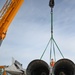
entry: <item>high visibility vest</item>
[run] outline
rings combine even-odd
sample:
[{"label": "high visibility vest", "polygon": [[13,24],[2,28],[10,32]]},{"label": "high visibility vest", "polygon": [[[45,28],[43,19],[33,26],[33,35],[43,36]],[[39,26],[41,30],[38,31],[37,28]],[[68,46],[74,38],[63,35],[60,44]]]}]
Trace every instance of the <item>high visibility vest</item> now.
[{"label": "high visibility vest", "polygon": [[53,67],[55,63],[53,60],[50,64],[51,66],[52,67]]}]

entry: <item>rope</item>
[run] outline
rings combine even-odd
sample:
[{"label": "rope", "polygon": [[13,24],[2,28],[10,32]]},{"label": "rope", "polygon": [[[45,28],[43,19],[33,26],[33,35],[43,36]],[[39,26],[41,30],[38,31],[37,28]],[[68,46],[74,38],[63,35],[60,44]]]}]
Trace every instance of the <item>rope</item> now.
[{"label": "rope", "polygon": [[41,60],[44,55],[46,51],[51,39],[50,39],[43,53],[40,58]]},{"label": "rope", "polygon": [[54,58],[56,62],[56,58],[55,47],[53,42],[53,46]]},{"label": "rope", "polygon": [[52,49],[52,37],[51,39],[50,50],[50,61],[51,61]]},{"label": "rope", "polygon": [[53,40],[54,42],[61,55],[64,59],[64,57],[62,53],[57,44],[53,38]]},{"label": "rope", "polygon": [[42,59],[42,58],[44,55],[50,42],[51,42],[50,47],[50,62],[51,60],[52,55],[52,51],[53,49],[54,58],[56,62],[56,57],[55,48],[54,44],[55,44],[60,53],[63,58],[64,58],[64,57],[61,51],[58,46],[53,37],[53,7],[52,6],[54,6],[54,2],[53,1],[53,5],[49,7],[51,7],[51,37],[43,53],[40,59]]}]

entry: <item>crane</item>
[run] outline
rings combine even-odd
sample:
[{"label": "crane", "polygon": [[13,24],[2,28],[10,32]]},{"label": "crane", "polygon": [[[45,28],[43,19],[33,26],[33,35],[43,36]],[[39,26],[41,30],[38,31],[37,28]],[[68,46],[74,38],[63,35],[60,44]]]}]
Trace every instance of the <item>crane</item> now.
[{"label": "crane", "polygon": [[[23,69],[22,66],[22,64],[16,60],[13,60],[12,65],[10,66],[0,66],[0,75],[75,75],[75,63],[70,60],[66,58],[65,59],[61,52],[58,46],[53,37],[53,14],[54,0],[50,0],[49,5],[51,8],[51,37],[42,55],[40,59],[36,59],[32,61],[28,64],[27,69]],[[22,4],[24,0],[7,0],[0,12],[0,39],[1,41],[5,38],[7,30],[11,22],[19,9]],[[50,54],[53,53],[51,51],[54,50],[54,58],[55,56],[55,51],[54,44],[55,44],[63,58],[57,61],[54,62],[56,63],[52,65],[54,66],[48,65],[44,60],[43,62],[42,58],[50,42],[51,40],[51,45]],[[51,59],[51,55],[50,55],[50,59]]]},{"label": "crane", "polygon": [[9,26],[10,26],[10,24],[18,11],[24,1],[25,0],[6,0],[5,4],[4,5],[0,11],[0,46],[2,42],[6,36],[7,31]]}]

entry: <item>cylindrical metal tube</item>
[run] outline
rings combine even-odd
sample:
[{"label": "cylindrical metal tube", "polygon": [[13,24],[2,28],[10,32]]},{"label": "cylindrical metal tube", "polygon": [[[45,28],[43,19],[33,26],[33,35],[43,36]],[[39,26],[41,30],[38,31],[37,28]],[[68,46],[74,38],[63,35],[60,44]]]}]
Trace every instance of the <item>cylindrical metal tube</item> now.
[{"label": "cylindrical metal tube", "polygon": [[67,59],[61,59],[59,60],[55,63],[55,64],[53,68],[53,74],[56,75],[75,75],[75,68],[74,64],[71,60]]},{"label": "cylindrical metal tube", "polygon": [[27,68],[26,73],[28,75],[49,75],[49,67],[47,63],[45,61],[37,59],[38,60],[34,60],[31,62],[30,63]]}]

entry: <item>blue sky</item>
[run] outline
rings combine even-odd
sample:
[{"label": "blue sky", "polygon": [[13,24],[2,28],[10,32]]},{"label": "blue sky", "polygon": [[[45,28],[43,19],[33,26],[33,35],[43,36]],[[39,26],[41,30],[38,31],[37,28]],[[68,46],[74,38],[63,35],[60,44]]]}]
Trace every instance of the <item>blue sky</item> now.
[{"label": "blue sky", "polygon": [[[48,6],[49,2],[49,0],[25,0],[22,6],[12,22],[8,30],[7,35],[2,44],[0,48],[0,65],[11,65],[11,61],[13,56],[14,58],[22,63],[24,68],[26,68],[30,61],[34,60],[35,59],[39,59],[41,56],[50,38],[50,7]],[[55,0],[54,13],[54,38],[63,54],[65,58],[68,58],[75,62],[75,57],[74,59],[75,53],[75,22],[75,0]],[[43,58],[43,60],[49,62],[49,48],[48,48]],[[60,59],[60,55],[57,49],[56,50],[56,55],[57,59]],[[2,6],[2,4],[4,4],[6,0],[1,0],[0,3],[0,10]]]}]

